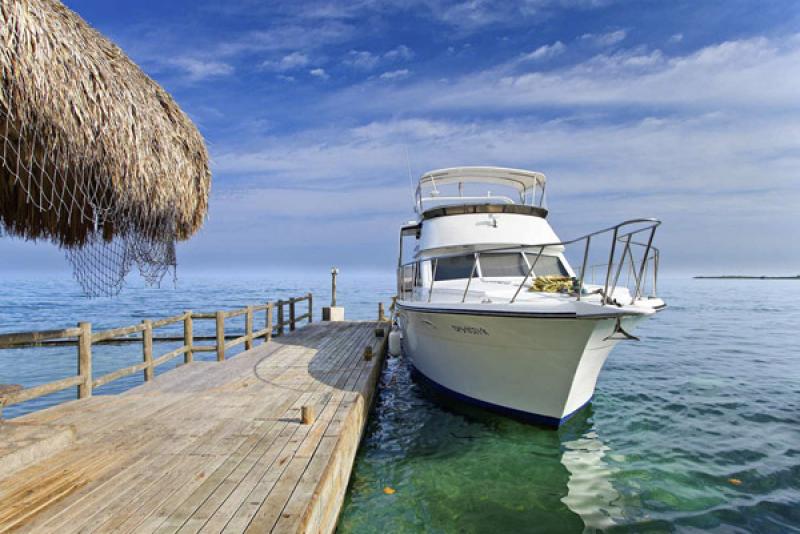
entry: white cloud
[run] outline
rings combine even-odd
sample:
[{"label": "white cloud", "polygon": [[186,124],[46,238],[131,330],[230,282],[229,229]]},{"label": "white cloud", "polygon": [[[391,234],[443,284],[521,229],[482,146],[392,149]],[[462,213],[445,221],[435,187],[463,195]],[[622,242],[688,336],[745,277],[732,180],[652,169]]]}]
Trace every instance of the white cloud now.
[{"label": "white cloud", "polygon": [[308,55],[299,51],[295,51],[282,57],[279,61],[275,61],[267,60],[262,63],[262,67],[280,72],[284,72],[301,68],[307,66],[310,61]]},{"label": "white cloud", "polygon": [[408,47],[404,45],[400,45],[382,54],[378,54],[368,51],[350,50],[344,58],[343,63],[351,67],[362,70],[372,70],[382,63],[389,62],[408,61],[414,57],[413,51]]},{"label": "white cloud", "polygon": [[322,68],[314,68],[309,71],[310,75],[324,80],[328,80],[330,77],[328,73]]},{"label": "white cloud", "polygon": [[362,98],[366,87],[355,87],[332,97],[328,105],[336,109],[357,109],[372,113],[378,110],[414,109],[418,112],[429,111],[473,112],[484,113],[505,110],[516,112],[546,108],[571,108],[577,106],[633,109],[637,107],[665,106],[673,110],[715,110],[740,107],[781,111],[796,109],[797,96],[800,92],[800,38],[776,39],[753,38],[712,45],[683,56],[667,57],[660,51],[637,48],[597,55],[579,64],[545,72],[510,73],[505,67],[469,73],[445,83],[424,79],[392,90],[369,87],[370,99]]},{"label": "white cloud", "polygon": [[368,51],[350,50],[345,58],[343,62],[347,65],[356,68],[366,70],[371,70],[377,65],[381,58]]},{"label": "white cloud", "polygon": [[668,42],[673,43],[678,43],[682,41],[684,37],[682,33],[675,33],[677,34],[673,34],[669,39]]},{"label": "white cloud", "polygon": [[234,72],[234,67],[227,63],[216,61],[210,61],[188,57],[179,57],[167,61],[168,64],[181,70],[189,81],[200,81],[210,78],[228,76]]},{"label": "white cloud", "polygon": [[400,45],[395,48],[388,51],[382,56],[389,61],[395,61],[397,60],[408,61],[414,58],[414,51],[405,45]]},{"label": "white cloud", "polygon": [[580,37],[581,40],[589,42],[597,46],[605,47],[614,45],[619,43],[625,39],[627,35],[626,30],[618,30],[601,34],[588,33],[584,34]]},{"label": "white cloud", "polygon": [[560,41],[556,41],[555,43],[548,45],[544,45],[531,52],[522,55],[520,59],[522,61],[538,61],[552,58],[561,54],[566,50],[566,46]]},{"label": "white cloud", "polygon": [[397,69],[399,70],[390,71],[382,73],[379,77],[379,79],[384,80],[393,80],[403,78],[409,75],[409,69]]}]

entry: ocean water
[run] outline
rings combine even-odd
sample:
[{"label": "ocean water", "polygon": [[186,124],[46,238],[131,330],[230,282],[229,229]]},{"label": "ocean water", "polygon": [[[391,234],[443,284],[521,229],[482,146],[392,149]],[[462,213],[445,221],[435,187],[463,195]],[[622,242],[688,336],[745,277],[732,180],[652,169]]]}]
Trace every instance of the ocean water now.
[{"label": "ocean water", "polygon": [[[800,532],[800,343],[800,283],[793,281],[725,281],[664,278],[659,287],[670,308],[637,329],[641,342],[623,342],[613,351],[601,375],[593,403],[557,431],[523,424],[442,398],[413,381],[405,358],[389,358],[382,377],[382,387],[361,445],[338,532],[456,532],[500,534],[514,532],[694,532]],[[84,299],[69,279],[0,279],[0,332],[68,327],[80,320],[92,321],[96,328],[120,326],[176,314],[183,310],[208,311],[233,308],[313,291],[316,317],[329,298],[330,275],[323,273],[252,276],[182,276],[176,289],[148,289],[134,283],[118,299]],[[0,351],[0,383],[36,384],[75,374],[75,347],[50,347]],[[388,303],[393,291],[393,274],[341,273],[337,298],[352,319],[374,319],[378,300]],[[95,373],[107,372],[140,361],[139,345],[93,347]],[[4,409],[4,417],[13,417],[75,397],[72,390]],[[100,387],[98,394],[116,393],[141,382],[140,374]],[[195,324],[197,335],[212,335],[213,322]],[[157,348],[157,355],[170,349],[166,343]],[[196,358],[214,358],[212,353],[197,353]]]},{"label": "ocean water", "polygon": [[[165,279],[162,288],[148,288],[139,280],[132,280],[118,297],[86,299],[73,279],[65,276],[50,278],[14,275],[0,278],[0,333],[68,328],[80,321],[90,321],[94,331],[137,324],[145,319],[158,319],[176,315],[186,310],[201,312],[232,309],[314,293],[314,321],[321,320],[321,307],[330,304],[330,273],[323,269],[319,272],[267,274],[263,275],[183,274],[179,270],[177,284]],[[49,346],[17,349],[0,349],[0,384],[17,384],[28,387],[75,375],[77,371],[76,347],[72,346]],[[337,304],[345,307],[346,319],[363,320],[376,318],[378,302],[383,301],[388,308],[393,293],[393,273],[355,272],[342,271],[337,280]],[[117,345],[92,345],[93,373],[95,377],[141,362],[141,344],[132,343]],[[76,398],[75,387],[3,409],[3,417],[11,418]],[[142,373],[136,373],[93,390],[96,395],[119,393],[143,382]],[[195,319],[193,326],[194,336],[214,336],[215,321]],[[244,315],[225,321],[225,334],[240,335],[244,334]],[[154,336],[182,336],[182,322],[154,330]],[[155,342],[154,358],[181,346],[182,342]],[[156,375],[170,370],[184,360],[180,356],[156,368]],[[217,357],[214,352],[196,352],[193,359],[213,361]],[[264,327],[266,316],[263,312],[254,316],[254,331]],[[232,357],[243,350],[243,344],[226,352],[226,357]],[[307,303],[297,303],[297,314],[305,314]],[[209,340],[196,340],[195,345],[214,344]]]},{"label": "ocean water", "polygon": [[557,431],[523,424],[436,396],[412,380],[404,358],[390,359],[382,378],[383,386],[359,453],[339,529],[340,533],[396,532],[477,533],[546,532],[800,532],[800,282],[695,280],[686,278],[663,280],[659,291],[670,307],[638,328],[641,342],[622,342],[612,353],[600,377],[593,403]]}]

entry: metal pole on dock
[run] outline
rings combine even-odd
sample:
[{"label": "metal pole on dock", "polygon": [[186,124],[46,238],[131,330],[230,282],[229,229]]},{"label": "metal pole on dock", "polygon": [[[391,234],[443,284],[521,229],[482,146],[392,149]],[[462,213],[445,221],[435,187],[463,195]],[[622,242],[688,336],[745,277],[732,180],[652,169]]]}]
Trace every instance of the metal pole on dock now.
[{"label": "metal pole on dock", "polygon": [[331,308],[336,307],[336,278],[339,273],[339,268],[333,267],[331,271],[332,279],[331,302]]}]

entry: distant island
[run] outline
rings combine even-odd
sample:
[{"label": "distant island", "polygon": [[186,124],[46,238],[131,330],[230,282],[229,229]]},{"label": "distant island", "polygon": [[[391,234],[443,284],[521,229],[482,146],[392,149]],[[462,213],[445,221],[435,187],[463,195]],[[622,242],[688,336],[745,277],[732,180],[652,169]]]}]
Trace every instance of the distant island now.
[{"label": "distant island", "polygon": [[694,276],[693,279],[725,279],[768,280],[800,280],[800,275],[790,276],[770,276],[732,275],[720,275],[716,276]]}]

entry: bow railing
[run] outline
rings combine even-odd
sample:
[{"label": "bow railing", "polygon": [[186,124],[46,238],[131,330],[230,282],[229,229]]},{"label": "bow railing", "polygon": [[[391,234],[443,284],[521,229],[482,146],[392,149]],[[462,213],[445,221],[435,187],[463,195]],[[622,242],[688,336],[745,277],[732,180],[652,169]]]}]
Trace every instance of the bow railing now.
[{"label": "bow railing", "polygon": [[[660,252],[653,244],[656,229],[662,222],[656,219],[645,218],[627,220],[616,225],[593,232],[571,240],[533,245],[506,246],[483,249],[472,253],[474,258],[470,275],[466,280],[461,302],[466,302],[472,280],[478,271],[481,255],[495,253],[522,252],[533,257],[522,280],[518,285],[509,302],[514,303],[534,273],[539,260],[547,250],[564,251],[570,246],[582,246],[582,259],[577,270],[578,276],[573,278],[573,287],[571,292],[577,300],[590,293],[601,293],[603,305],[619,303],[613,297],[618,287],[623,271],[627,270],[627,285],[631,297],[630,304],[643,297],[650,281],[650,296],[656,296]],[[430,303],[434,290],[439,259],[463,257],[464,252],[447,254],[425,255],[401,264],[398,270],[398,294],[401,299],[411,298],[415,288],[421,287],[421,264],[428,261],[431,267],[427,299]],[[594,244],[604,235],[610,235],[610,245],[606,263],[590,264]],[[594,284],[594,272],[597,267],[605,267],[600,284],[602,288],[587,289],[587,269],[591,269],[591,284]],[[634,251],[641,251],[638,258]]]}]

